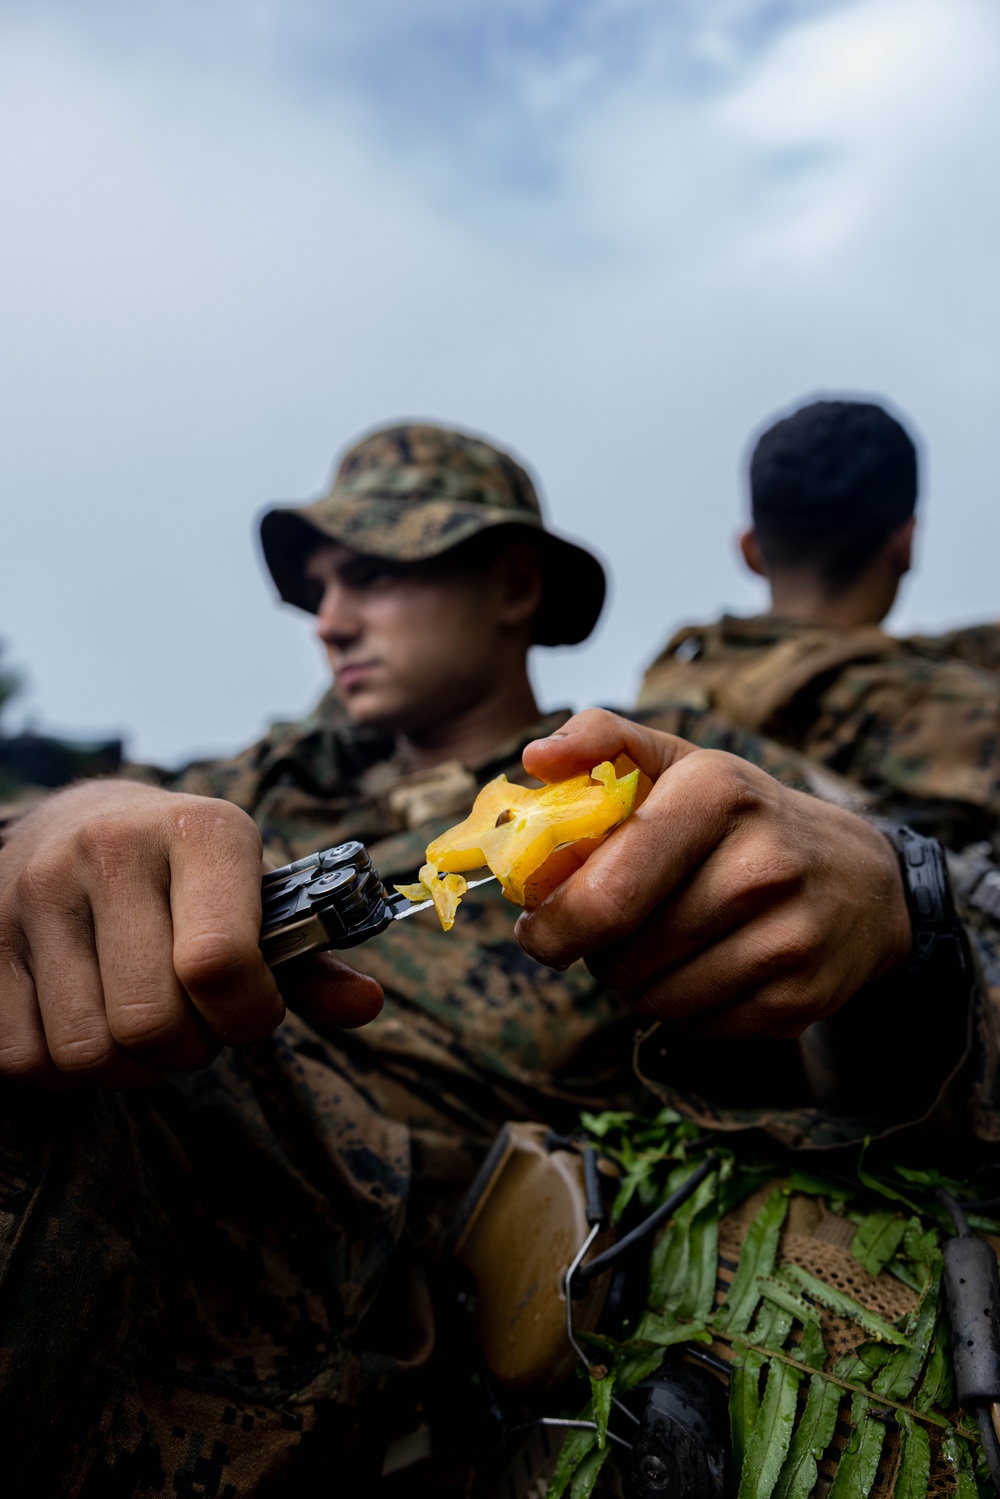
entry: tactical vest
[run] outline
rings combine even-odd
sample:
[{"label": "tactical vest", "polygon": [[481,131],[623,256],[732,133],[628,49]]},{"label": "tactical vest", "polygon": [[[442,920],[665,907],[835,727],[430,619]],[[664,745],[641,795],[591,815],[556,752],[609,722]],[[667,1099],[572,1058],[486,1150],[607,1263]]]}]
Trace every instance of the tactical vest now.
[{"label": "tactical vest", "polygon": [[677,633],[647,672],[640,692],[639,707],[648,708],[670,702],[702,710],[714,709],[736,726],[758,733],[778,730],[778,722],[811,686],[852,663],[886,660],[903,654],[904,646],[873,625],[847,631],[811,626],[770,644],[755,648],[749,641],[745,652],[725,639],[725,621],[705,626],[686,627]]}]

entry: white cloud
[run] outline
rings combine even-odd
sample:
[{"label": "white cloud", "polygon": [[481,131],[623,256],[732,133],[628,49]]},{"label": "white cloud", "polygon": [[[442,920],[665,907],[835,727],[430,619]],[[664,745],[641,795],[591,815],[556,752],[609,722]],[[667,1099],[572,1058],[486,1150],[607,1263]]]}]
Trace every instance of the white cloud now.
[{"label": "white cloud", "polygon": [[[673,623],[758,599],[730,555],[740,507],[738,464],[748,433],[775,409],[817,388],[883,392],[912,416],[929,443],[929,523],[922,568],[899,620],[921,623],[998,611],[992,421],[998,390],[996,79],[1000,21],[986,0],[866,0],[814,14],[750,44],[761,7],[736,6],[704,88],[666,79],[659,53],[594,76],[594,34],[546,50],[506,36],[511,111],[545,123],[548,190],[491,172],[507,124],[501,91],[469,126],[476,150],[415,124],[410,141],[379,95],[331,70],[322,89],[302,82],[302,66],[276,67],[275,9],[242,7],[232,46],[114,44],[52,18],[9,23],[0,55],[0,194],[12,232],[0,237],[0,368],[9,432],[3,452],[5,582],[0,629],[32,671],[42,720],[81,731],[122,726],[151,758],[247,741],[267,714],[301,710],[322,678],[303,623],[275,610],[257,574],[248,521],[267,500],[318,491],[337,447],[374,422],[414,413],[483,429],[518,448],[539,471],[558,525],[597,544],[617,574],[612,610],[591,647],[543,656],[538,669],[547,700],[622,700],[638,666]],[[692,30],[691,56],[709,43]]]}]

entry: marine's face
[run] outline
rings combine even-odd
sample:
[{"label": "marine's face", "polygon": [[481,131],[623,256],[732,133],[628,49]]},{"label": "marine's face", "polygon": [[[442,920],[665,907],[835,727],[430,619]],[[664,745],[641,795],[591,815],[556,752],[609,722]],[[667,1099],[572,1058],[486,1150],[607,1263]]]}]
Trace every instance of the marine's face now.
[{"label": "marine's face", "polygon": [[355,723],[377,726],[391,732],[412,733],[470,707],[494,678],[498,656],[495,646],[504,611],[503,590],[492,570],[464,569],[443,558],[415,564],[400,564],[362,555],[334,542],[320,546],[307,561],[306,572],[324,589],[317,617],[317,634],[323,643],[345,708]]}]

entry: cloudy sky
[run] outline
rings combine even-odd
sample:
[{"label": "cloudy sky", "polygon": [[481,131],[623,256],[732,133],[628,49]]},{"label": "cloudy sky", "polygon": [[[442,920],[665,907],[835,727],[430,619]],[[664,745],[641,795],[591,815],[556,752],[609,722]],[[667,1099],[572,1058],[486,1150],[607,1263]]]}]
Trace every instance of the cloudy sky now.
[{"label": "cloudy sky", "polygon": [[642,664],[674,625],[762,600],[734,559],[747,437],[767,416],[816,391],[879,393],[910,418],[925,444],[925,511],[919,569],[892,621],[901,630],[1000,613],[1000,518],[998,514],[1000,9],[990,0],[285,0],[2,0],[0,7],[0,375],[4,405],[1,636],[30,679],[20,712],[62,732],[124,732],[133,754],[166,762],[248,742],[269,718],[300,713],[324,677],[306,619],[276,605],[259,571],[252,519],[268,501],[317,494],[340,447],[372,424],[413,415],[481,430],[520,453],[539,475],[554,523],[599,549],[615,575],[609,611],[587,648],[538,654],[536,677],[545,704],[627,701]]}]

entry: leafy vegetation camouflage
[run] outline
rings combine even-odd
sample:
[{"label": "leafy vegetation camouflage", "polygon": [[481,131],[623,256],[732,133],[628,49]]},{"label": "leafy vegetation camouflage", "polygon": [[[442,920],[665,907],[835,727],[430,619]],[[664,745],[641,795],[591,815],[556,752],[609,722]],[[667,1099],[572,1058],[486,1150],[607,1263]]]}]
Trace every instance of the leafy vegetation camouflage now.
[{"label": "leafy vegetation camouflage", "polygon": [[[882,1175],[857,1158],[849,1175],[824,1175],[743,1147],[730,1151],[714,1141],[720,1164],[673,1217],[650,1255],[646,1308],[619,1338],[581,1334],[593,1349],[587,1402],[568,1409],[591,1427],[572,1432],[565,1442],[549,1489],[549,1499],[560,1499],[572,1482],[573,1499],[588,1499],[613,1451],[606,1432],[619,1419],[611,1396],[627,1393],[685,1345],[704,1345],[728,1365],[734,1490],[741,1499],[803,1499],[828,1491],[836,1499],[919,1499],[956,1493],[967,1499],[992,1493],[974,1420],[954,1406],[947,1326],[941,1300],[942,1241],[954,1232],[934,1190],[940,1186],[962,1197],[969,1189],[934,1170],[899,1167]],[[582,1120],[591,1138],[622,1172],[613,1214],[619,1223],[637,1205],[648,1213],[696,1171],[705,1143],[695,1128],[668,1109],[653,1121],[614,1113]],[[973,1215],[969,1221],[979,1231],[1000,1232],[1000,1223]]]}]

